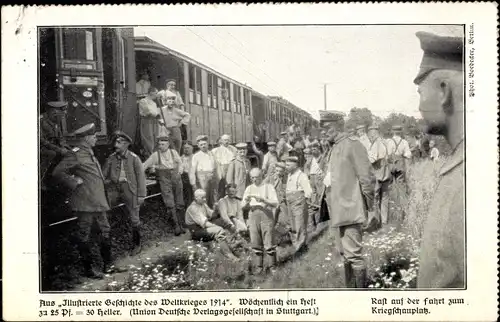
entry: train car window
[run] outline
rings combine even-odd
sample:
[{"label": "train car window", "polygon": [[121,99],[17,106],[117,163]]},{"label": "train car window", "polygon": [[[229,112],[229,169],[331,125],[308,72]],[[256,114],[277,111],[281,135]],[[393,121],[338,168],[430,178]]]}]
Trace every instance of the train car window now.
[{"label": "train car window", "polygon": [[213,82],[212,75],[211,73],[207,73],[207,91],[208,91],[207,95],[208,103],[207,101],[207,106],[212,107],[212,102]]},{"label": "train car window", "polygon": [[195,69],[194,65],[190,64],[189,67],[189,99],[190,103],[195,103],[194,95],[195,87]]},{"label": "train car window", "polygon": [[245,107],[245,115],[250,115],[250,108],[249,95],[249,91],[246,89],[244,89],[243,94],[244,103]]},{"label": "train car window", "polygon": [[201,100],[202,94],[202,86],[201,69],[197,67],[195,68],[196,74],[196,90],[195,88],[196,94],[196,104],[201,105],[202,103],[202,98]]},{"label": "train car window", "polygon": [[79,28],[63,28],[63,53],[64,59],[73,60],[88,60],[90,61],[95,60],[96,53],[95,52],[95,36],[93,32],[85,29]]},{"label": "train car window", "polygon": [[234,94],[235,108],[236,108],[235,112],[241,114],[241,87],[234,85]]},{"label": "train car window", "polygon": [[214,75],[212,75],[212,107],[218,109],[218,78]]}]

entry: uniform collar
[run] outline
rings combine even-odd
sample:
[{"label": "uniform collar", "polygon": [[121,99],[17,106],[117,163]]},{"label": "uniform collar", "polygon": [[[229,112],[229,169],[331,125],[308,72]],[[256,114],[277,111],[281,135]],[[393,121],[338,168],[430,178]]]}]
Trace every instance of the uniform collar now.
[{"label": "uniform collar", "polygon": [[116,152],[116,155],[118,159],[127,159],[129,155],[129,151],[127,150],[126,149],[125,153],[121,154],[118,152]]},{"label": "uniform collar", "polygon": [[83,142],[82,142],[77,145],[77,146],[83,150],[90,152],[93,156],[93,153],[94,155],[92,147],[90,147],[87,143]]},{"label": "uniform collar", "polygon": [[463,138],[458,145],[455,148],[452,153],[450,157],[445,163],[442,167],[439,174],[440,176],[444,176],[445,175],[453,169],[464,162],[465,157],[464,152],[464,143]]},{"label": "uniform collar", "polygon": [[344,132],[338,132],[333,139],[333,143],[336,144],[337,144],[345,139],[349,137],[349,134]]}]

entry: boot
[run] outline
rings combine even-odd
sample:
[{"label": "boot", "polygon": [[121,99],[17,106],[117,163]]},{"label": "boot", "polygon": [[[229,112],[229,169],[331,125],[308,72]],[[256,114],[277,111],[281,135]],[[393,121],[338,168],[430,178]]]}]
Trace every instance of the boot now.
[{"label": "boot", "polygon": [[185,234],[187,226],[186,228],[186,226],[184,217],[183,212],[184,214],[184,210],[183,208],[179,208],[178,210],[177,208],[176,214],[179,224],[180,229],[182,234]]},{"label": "boot", "polygon": [[179,236],[181,233],[182,232],[181,229],[178,216],[177,217],[177,212],[174,210],[169,211],[169,212],[174,223],[174,232],[175,236]]},{"label": "boot", "polygon": [[356,289],[357,288],[366,288],[366,284],[367,276],[366,268],[361,268],[363,269],[354,269],[353,272],[355,284]]},{"label": "boot", "polygon": [[345,284],[346,288],[355,288],[356,285],[355,280],[354,274],[352,266],[350,262],[345,262],[344,265],[345,280]]},{"label": "boot", "polygon": [[228,244],[225,240],[221,240],[223,241],[219,241],[219,243],[222,253],[231,260],[236,262],[239,261],[239,258],[234,255]]},{"label": "boot", "polygon": [[255,254],[253,259],[254,275],[259,275],[263,273],[263,258],[262,254]]},{"label": "boot", "polygon": [[84,242],[80,242],[78,245],[79,250],[84,271],[83,275],[86,277],[96,279],[101,279],[105,276],[99,272],[96,272],[92,267],[92,263],[90,249],[88,243]]},{"label": "boot", "polygon": [[275,252],[271,254],[266,254],[267,264],[268,268],[272,275],[273,274],[276,272],[277,257]]},{"label": "boot", "polygon": [[142,248],[141,243],[141,236],[140,229],[139,227],[135,227],[132,232],[133,234],[133,248],[131,254],[132,256],[136,256],[137,255],[141,252]]},{"label": "boot", "polygon": [[106,275],[107,274],[119,273],[127,271],[126,269],[117,267],[114,266],[111,259],[111,244],[109,239],[108,238],[104,238],[101,243],[101,254],[103,261],[104,265],[103,266],[103,271]]}]

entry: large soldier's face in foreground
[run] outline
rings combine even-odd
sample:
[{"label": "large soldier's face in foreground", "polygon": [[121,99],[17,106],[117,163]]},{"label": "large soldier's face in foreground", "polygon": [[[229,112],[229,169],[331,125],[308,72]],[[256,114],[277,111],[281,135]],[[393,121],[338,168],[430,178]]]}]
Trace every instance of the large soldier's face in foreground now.
[{"label": "large soldier's face in foreground", "polygon": [[435,73],[431,72],[420,84],[419,82],[417,91],[420,97],[419,110],[425,122],[425,132],[434,135],[444,135],[446,131],[446,115],[444,108],[446,104],[453,104],[448,99],[446,92],[446,84],[435,77]]}]

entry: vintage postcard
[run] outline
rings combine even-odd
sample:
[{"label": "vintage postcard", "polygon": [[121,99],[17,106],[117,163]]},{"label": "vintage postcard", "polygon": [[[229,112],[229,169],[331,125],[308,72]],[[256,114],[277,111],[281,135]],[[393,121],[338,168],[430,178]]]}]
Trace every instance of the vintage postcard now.
[{"label": "vintage postcard", "polygon": [[2,7],[3,319],[9,321],[121,321],[125,320],[338,321],[489,321],[498,319],[498,28],[498,7],[494,2],[462,3],[426,3],[151,5]]}]

